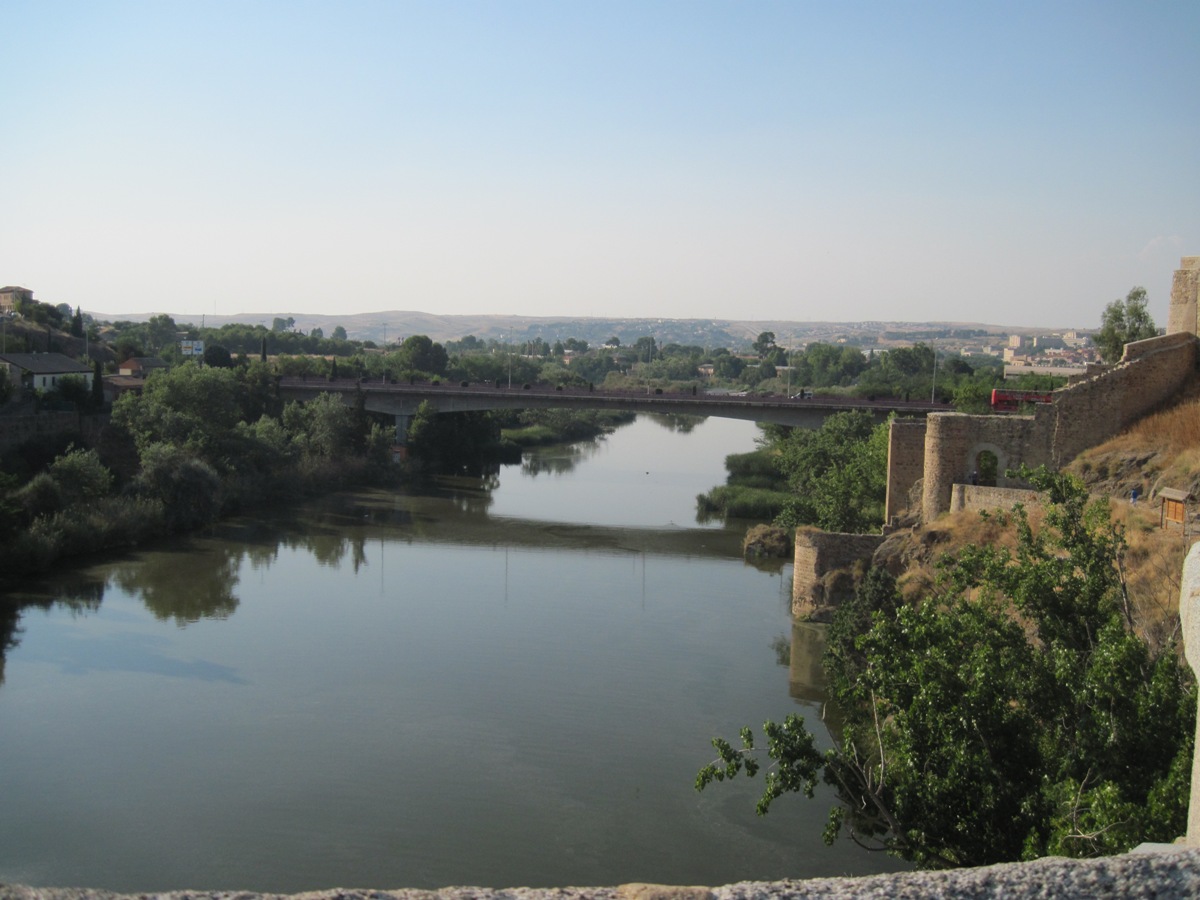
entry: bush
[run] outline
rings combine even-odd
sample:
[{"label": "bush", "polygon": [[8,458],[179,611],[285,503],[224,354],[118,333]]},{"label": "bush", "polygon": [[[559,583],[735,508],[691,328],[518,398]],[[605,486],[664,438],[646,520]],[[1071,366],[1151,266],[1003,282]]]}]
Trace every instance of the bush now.
[{"label": "bush", "polygon": [[790,556],[792,551],[792,542],[788,531],[778,526],[765,524],[758,524],[748,530],[743,541],[743,556],[754,558],[786,558]]},{"label": "bush", "polygon": [[48,473],[44,472],[37,475],[15,494],[15,499],[22,511],[26,522],[31,523],[38,518],[56,513],[65,505],[64,493],[58,481]]},{"label": "bush", "polygon": [[55,460],[48,470],[61,487],[66,501],[70,503],[95,500],[108,495],[111,490],[113,482],[113,475],[101,462],[95,450],[72,448],[69,452]]}]

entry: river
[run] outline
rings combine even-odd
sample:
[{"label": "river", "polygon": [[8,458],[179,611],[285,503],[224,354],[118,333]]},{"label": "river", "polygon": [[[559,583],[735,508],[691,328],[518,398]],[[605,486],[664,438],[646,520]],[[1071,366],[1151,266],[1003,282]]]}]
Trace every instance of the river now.
[{"label": "river", "polygon": [[539,451],[488,479],[450,478],[429,491],[343,493],[292,509],[229,521],[205,533],[64,573],[11,598],[24,604],[16,645],[7,650],[0,693],[0,881],[46,886],[84,886],[130,892],[191,889],[287,892],[342,887],[609,885],[634,881],[694,884],[891,871],[900,864],[842,841],[830,849],[819,838],[831,796],[783,798],[764,819],[752,811],[761,779],[693,790],[695,771],[712,757],[709,739],[797,711],[829,742],[820,725],[819,629],[789,622],[790,567],[760,570],[740,560],[741,528],[695,521],[695,495],[722,481],[724,455],[752,449],[756,431],[749,423],[711,418],[690,426],[644,417],[595,443]]}]

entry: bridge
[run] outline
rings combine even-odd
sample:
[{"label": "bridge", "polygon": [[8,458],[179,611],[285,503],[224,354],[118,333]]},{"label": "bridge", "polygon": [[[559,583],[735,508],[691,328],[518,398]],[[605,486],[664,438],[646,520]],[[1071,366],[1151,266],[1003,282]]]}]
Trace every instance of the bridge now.
[{"label": "bridge", "polygon": [[346,404],[355,404],[358,392],[363,392],[366,410],[395,417],[397,443],[404,443],[409,421],[423,402],[440,412],[455,412],[534,408],[607,409],[649,413],[723,417],[816,429],[833,413],[855,410],[867,412],[880,423],[893,414],[922,417],[931,412],[953,411],[950,405],[942,403],[893,399],[875,400],[846,397],[749,395],[652,389],[645,392],[604,390],[566,386],[428,382],[407,384],[349,379],[326,380],[289,377],[279,379],[279,395],[286,400],[305,401],[315,399],[320,393],[337,393]]}]

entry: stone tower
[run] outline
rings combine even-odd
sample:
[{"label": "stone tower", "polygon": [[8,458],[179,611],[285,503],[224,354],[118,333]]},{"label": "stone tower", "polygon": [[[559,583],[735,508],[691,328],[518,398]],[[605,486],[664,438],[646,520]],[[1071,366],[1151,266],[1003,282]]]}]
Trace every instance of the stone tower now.
[{"label": "stone tower", "polygon": [[1187,332],[1193,334],[1200,334],[1200,256],[1182,257],[1180,268],[1175,271],[1173,280],[1168,317],[1167,333]]}]

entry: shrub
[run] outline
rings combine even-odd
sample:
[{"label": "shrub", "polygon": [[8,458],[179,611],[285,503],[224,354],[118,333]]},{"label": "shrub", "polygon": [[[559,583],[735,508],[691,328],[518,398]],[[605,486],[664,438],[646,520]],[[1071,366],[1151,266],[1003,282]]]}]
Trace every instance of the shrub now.
[{"label": "shrub", "polygon": [[778,526],[765,524],[758,524],[748,530],[743,541],[743,555],[747,557],[757,557],[786,558],[792,553],[792,542],[788,531]]}]

